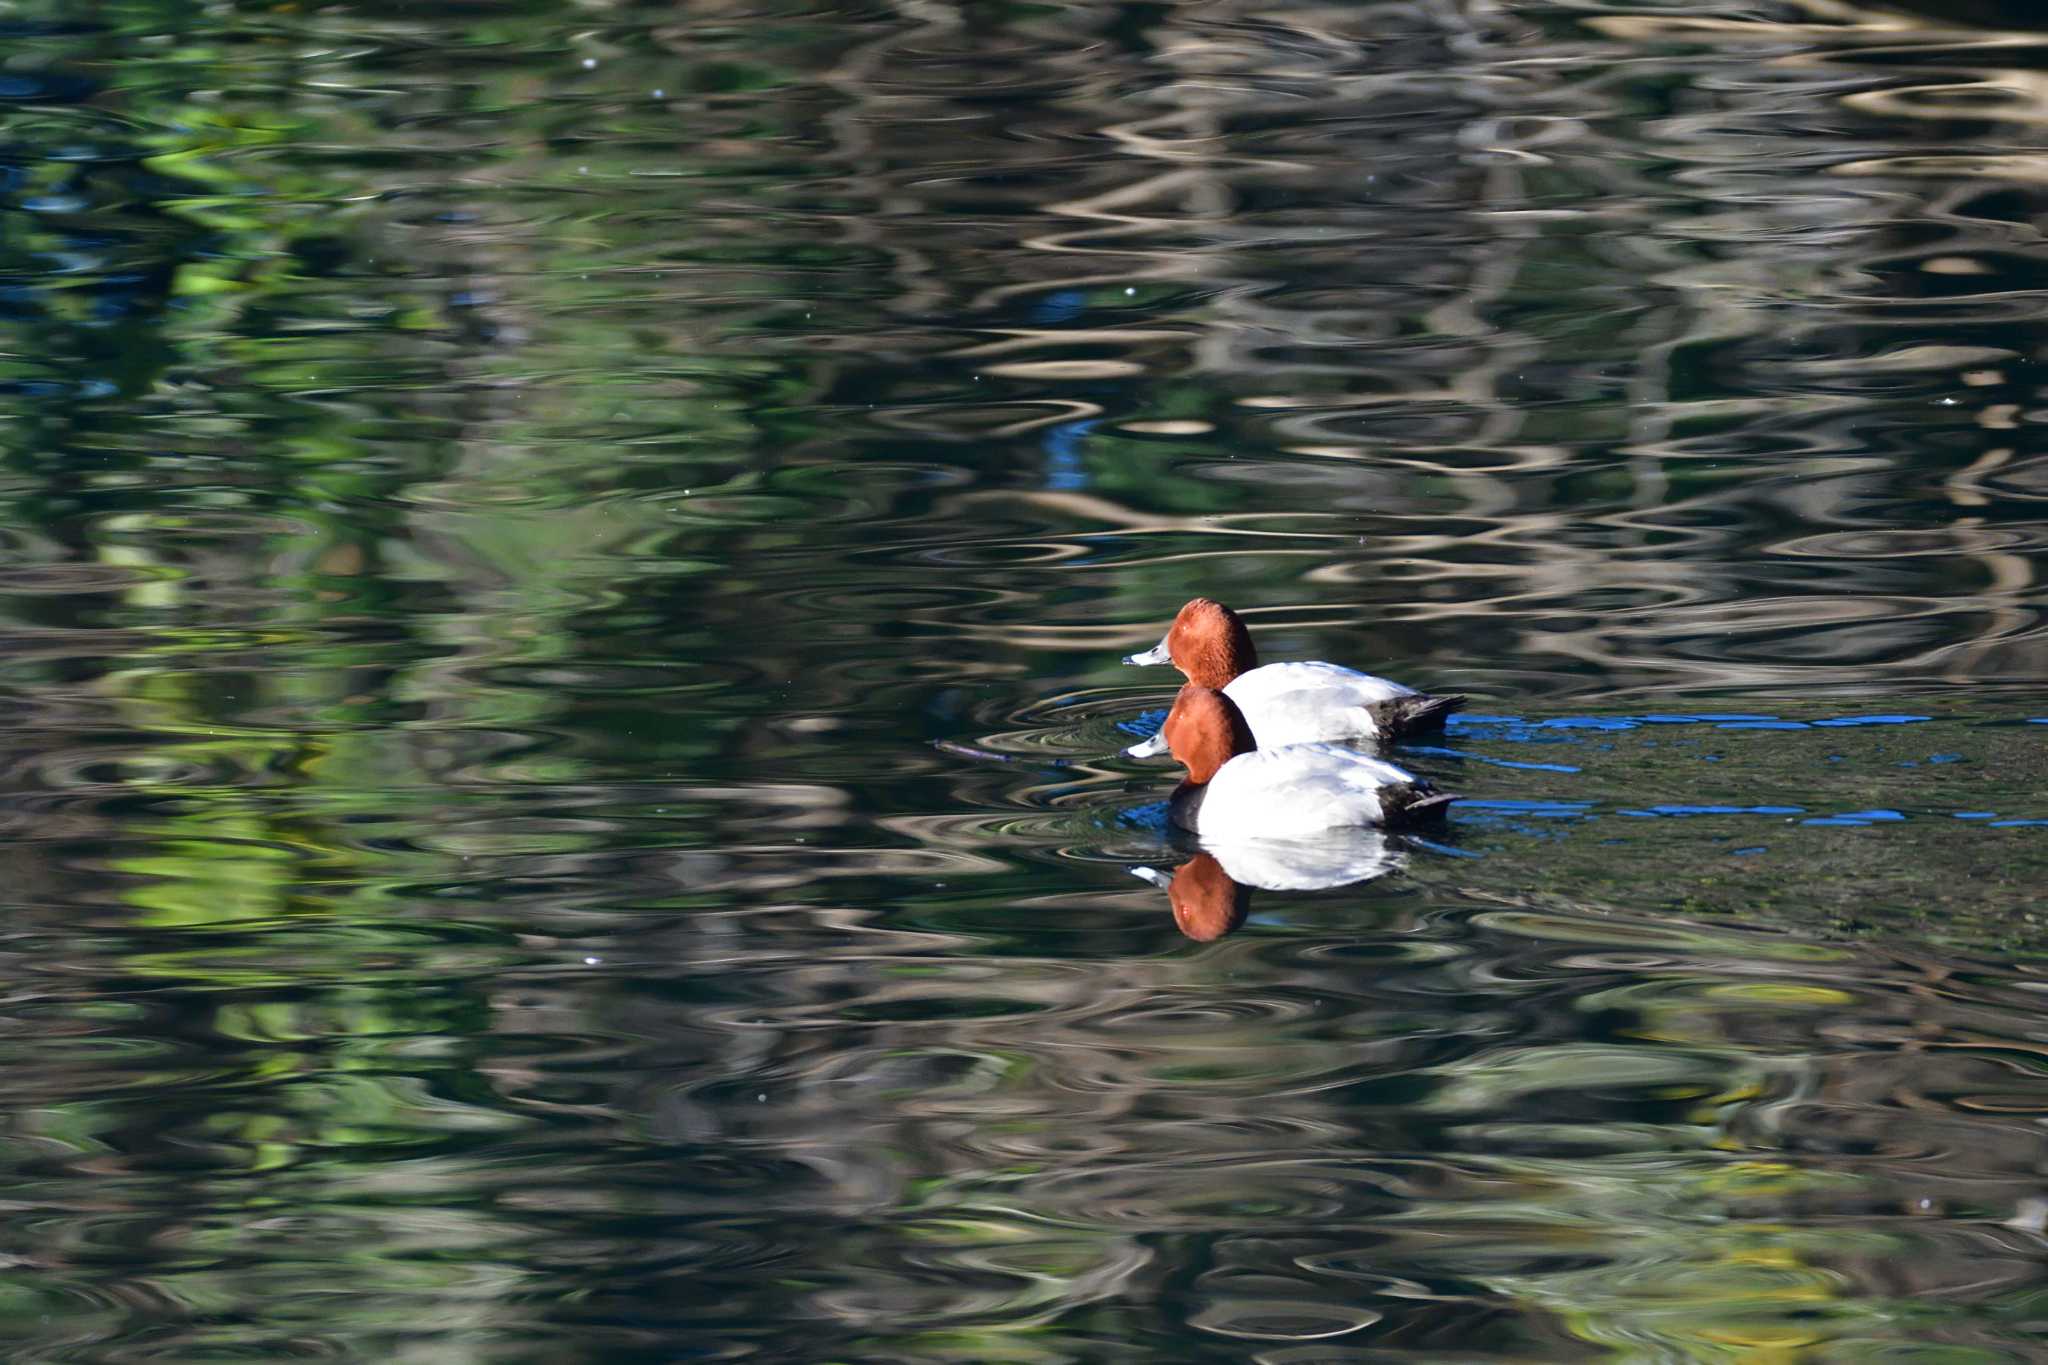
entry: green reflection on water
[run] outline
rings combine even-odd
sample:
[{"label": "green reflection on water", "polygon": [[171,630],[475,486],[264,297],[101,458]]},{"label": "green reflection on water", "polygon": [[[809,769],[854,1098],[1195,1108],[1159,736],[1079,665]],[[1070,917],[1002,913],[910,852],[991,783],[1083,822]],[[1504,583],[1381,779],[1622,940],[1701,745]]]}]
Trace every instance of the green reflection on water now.
[{"label": "green reflection on water", "polygon": [[[28,1357],[672,1358],[684,1354],[983,1360],[1308,1358],[1324,1344],[1424,1358],[1807,1360],[1927,1347],[1972,1360],[2027,1346],[2037,1259],[2034,838],[1953,815],[2041,816],[2039,598],[2031,323],[1915,292],[1971,275],[2035,210],[1843,169],[1918,151],[1914,127],[1837,98],[1863,47],[1908,39],[1836,13],[1840,46],[1758,94],[1753,43],[1827,43],[1742,9],[1703,29],[1592,23],[1529,6],[1303,15],[1144,7],[760,12],[110,5],[18,8],[0,92],[5,681],[16,805],[5,1181],[19,1210],[0,1301]],[[1136,809],[1166,784],[1099,760],[1172,685],[1115,666],[1196,589],[1247,606],[1269,655],[1354,659],[1516,717],[1411,759],[1474,797],[1446,840],[1382,882],[1317,897],[1262,892],[1238,934],[1194,946],[1122,868],[1172,852]],[[1808,722],[1903,708],[1931,718],[1891,729],[1731,731],[1710,720],[1556,738],[1546,718],[1628,720],[1680,704]],[[1027,762],[976,770],[926,742],[991,736]],[[1897,825],[1804,823],[1880,809]]]}]

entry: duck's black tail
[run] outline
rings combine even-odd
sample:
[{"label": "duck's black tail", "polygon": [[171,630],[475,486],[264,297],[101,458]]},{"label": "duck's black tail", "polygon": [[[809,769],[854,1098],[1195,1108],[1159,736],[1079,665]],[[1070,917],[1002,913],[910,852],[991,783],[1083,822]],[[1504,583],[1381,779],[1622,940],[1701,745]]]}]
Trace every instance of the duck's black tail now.
[{"label": "duck's black tail", "polygon": [[1394,704],[1391,729],[1397,734],[1429,732],[1442,729],[1448,717],[1466,705],[1469,698],[1461,694],[1434,696],[1418,694],[1413,696],[1399,698]]}]

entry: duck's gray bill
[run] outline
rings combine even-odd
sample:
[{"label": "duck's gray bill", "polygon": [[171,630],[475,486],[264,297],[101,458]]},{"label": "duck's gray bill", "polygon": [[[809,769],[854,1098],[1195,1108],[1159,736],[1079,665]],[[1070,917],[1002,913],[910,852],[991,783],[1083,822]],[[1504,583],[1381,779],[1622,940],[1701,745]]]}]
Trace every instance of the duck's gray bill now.
[{"label": "duck's gray bill", "polygon": [[1168,752],[1170,747],[1162,733],[1156,733],[1154,736],[1126,748],[1123,753],[1126,757],[1139,759],[1155,757]]},{"label": "duck's gray bill", "polygon": [[1123,659],[1124,664],[1145,666],[1169,663],[1171,658],[1167,643],[1163,640],[1159,645],[1150,650],[1128,656]]},{"label": "duck's gray bill", "polygon": [[1173,880],[1170,875],[1154,868],[1142,866],[1136,866],[1126,869],[1134,876],[1162,889],[1168,888]]}]

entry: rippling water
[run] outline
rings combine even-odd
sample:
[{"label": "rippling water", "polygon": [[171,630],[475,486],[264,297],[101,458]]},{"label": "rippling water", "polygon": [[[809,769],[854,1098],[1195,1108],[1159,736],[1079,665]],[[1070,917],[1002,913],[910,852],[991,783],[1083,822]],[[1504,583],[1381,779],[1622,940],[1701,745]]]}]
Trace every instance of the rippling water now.
[{"label": "rippling water", "polygon": [[[529,1361],[2008,1361],[2048,1355],[2048,945],[2037,890],[2048,877],[2048,447],[2042,444],[2048,27],[2026,4],[1463,0],[1362,4],[409,5],[21,1],[0,12],[0,721],[7,975],[0,983],[0,1304],[13,1360]],[[1466,796],[1442,836],[1323,846],[1357,880],[1322,891],[1167,837],[1165,770],[1104,757],[1157,725],[1174,680],[1118,666],[1196,592],[1242,609],[1268,658],[1331,657],[1475,700],[1407,763]]]}]

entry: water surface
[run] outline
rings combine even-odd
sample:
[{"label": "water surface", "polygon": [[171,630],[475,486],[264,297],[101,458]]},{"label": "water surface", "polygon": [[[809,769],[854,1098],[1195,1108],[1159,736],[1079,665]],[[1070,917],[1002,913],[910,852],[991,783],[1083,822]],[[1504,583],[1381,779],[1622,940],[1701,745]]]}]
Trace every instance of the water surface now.
[{"label": "water surface", "polygon": [[[12,1359],[520,1361],[2010,1361],[2045,1351],[2048,689],[2041,422],[2048,41],[2025,5],[1430,0],[1429,4],[264,5],[25,2],[0,19],[0,770],[5,772],[0,1288]],[[1267,657],[1336,658],[1474,701],[1405,763],[1467,797],[1441,836],[1379,847],[1377,875],[1330,891],[1249,889],[1194,938],[1131,868],[1193,858],[1163,827],[1166,770],[1105,757],[1158,723],[1174,678],[1120,667],[1196,592],[1242,609]]]}]

